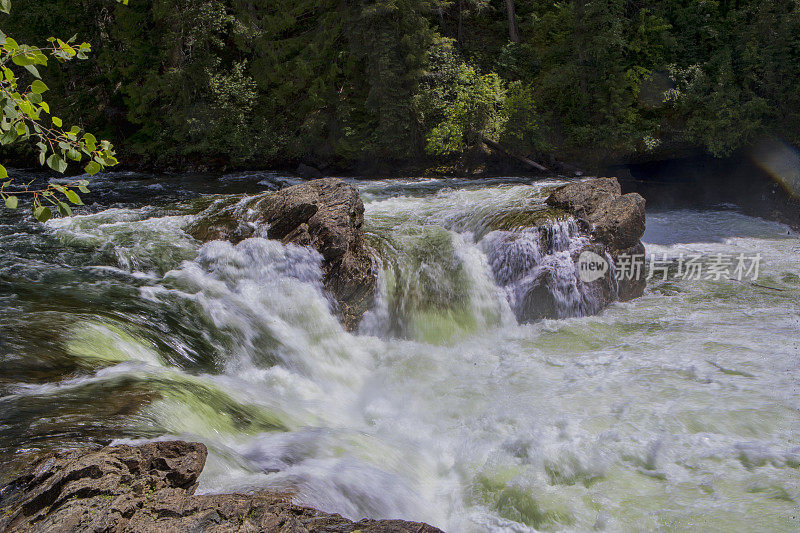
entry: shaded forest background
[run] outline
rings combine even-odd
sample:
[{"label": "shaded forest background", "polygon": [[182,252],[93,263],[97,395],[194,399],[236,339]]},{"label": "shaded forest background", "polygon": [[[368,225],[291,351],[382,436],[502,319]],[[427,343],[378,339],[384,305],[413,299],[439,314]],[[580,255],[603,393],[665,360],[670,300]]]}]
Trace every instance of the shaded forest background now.
[{"label": "shaded forest background", "polygon": [[485,140],[499,142],[508,150],[548,164],[556,160],[588,166],[668,157],[694,150],[724,157],[769,134],[800,145],[800,9],[794,0],[735,1],[673,0],[565,0],[560,2],[532,0],[131,0],[127,7],[105,0],[15,0],[13,14],[2,21],[4,32],[30,44],[43,43],[52,34],[66,39],[74,34],[94,47],[90,61],[49,67],[42,73],[51,89],[50,102],[61,116],[115,142],[123,164],[154,168],[275,167],[307,163],[324,168],[349,169],[451,164],[472,166],[486,153]]}]

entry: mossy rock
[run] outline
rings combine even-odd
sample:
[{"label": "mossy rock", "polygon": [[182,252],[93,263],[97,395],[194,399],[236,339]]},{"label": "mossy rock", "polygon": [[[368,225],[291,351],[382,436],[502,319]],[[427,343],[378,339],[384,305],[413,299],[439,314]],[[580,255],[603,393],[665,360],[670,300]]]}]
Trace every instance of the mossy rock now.
[{"label": "mossy rock", "polygon": [[544,207],[540,209],[529,210],[520,210],[503,213],[499,215],[490,221],[489,226],[490,230],[512,231],[526,228],[537,227],[550,223],[567,219],[570,215],[566,211],[556,208]]}]

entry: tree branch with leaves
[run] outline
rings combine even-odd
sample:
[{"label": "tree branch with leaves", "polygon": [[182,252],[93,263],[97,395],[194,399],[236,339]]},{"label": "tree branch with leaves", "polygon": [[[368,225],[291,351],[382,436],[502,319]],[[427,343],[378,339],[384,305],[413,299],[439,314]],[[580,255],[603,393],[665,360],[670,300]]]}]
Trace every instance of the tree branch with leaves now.
[{"label": "tree branch with leaves", "polygon": [[[53,37],[48,38],[49,45],[38,47],[18,43],[0,30],[0,144],[7,145],[18,142],[32,142],[39,153],[39,162],[60,173],[67,171],[69,161],[83,164],[85,172],[91,176],[118,163],[112,144],[105,140],[98,140],[90,133],[77,126],[66,129],[61,118],[51,114],[50,107],[42,95],[49,89],[41,79],[38,67],[47,66],[50,59],[62,63],[76,59],[85,60],[91,51],[90,43],[76,43],[76,35],[66,41]],[[83,205],[79,193],[88,193],[88,180],[79,179],[63,184],[49,183],[43,188],[33,187],[33,182],[21,183],[9,176],[6,168],[0,164],[0,196],[8,209],[18,209],[19,197],[29,197],[35,218],[43,222],[52,217],[54,208],[60,214],[68,216],[72,213],[70,205]],[[10,14],[11,0],[0,0],[0,12]],[[19,76],[18,67],[22,67],[33,81],[29,83]],[[127,6],[128,0],[115,0]]]}]

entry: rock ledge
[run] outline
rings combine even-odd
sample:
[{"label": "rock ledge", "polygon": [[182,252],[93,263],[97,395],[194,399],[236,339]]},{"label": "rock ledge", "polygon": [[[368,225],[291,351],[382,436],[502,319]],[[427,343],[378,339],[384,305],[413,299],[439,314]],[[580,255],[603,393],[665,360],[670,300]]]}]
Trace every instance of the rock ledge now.
[{"label": "rock ledge", "polygon": [[396,520],[363,520],[356,523],[339,516],[293,505],[288,495],[260,492],[250,494],[194,495],[198,478],[205,464],[207,450],[203,444],[176,441],[151,443],[138,446],[121,445],[94,450],[42,455],[23,474],[0,490],[0,532],[175,532],[198,531],[208,532],[343,533],[442,533],[430,525]]},{"label": "rock ledge", "polygon": [[258,236],[279,240],[283,243],[314,247],[323,256],[324,284],[339,304],[339,314],[347,330],[355,330],[372,300],[377,282],[377,276],[373,266],[371,249],[365,244],[363,235],[364,207],[356,187],[336,178],[326,178],[311,181],[280,190],[245,198],[238,202],[217,202],[207,209],[186,231],[200,241],[227,240],[235,244],[246,238]]}]

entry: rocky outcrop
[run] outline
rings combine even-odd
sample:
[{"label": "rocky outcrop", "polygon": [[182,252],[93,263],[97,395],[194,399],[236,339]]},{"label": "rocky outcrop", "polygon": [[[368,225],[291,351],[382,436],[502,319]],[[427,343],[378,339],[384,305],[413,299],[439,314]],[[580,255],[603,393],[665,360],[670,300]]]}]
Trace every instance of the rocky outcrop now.
[{"label": "rocky outcrop", "polygon": [[616,178],[597,178],[592,180],[566,185],[554,191],[547,200],[548,205],[565,210],[588,223],[595,238],[615,251],[626,250],[638,244],[645,230],[645,199],[637,193],[622,195],[620,184]]},{"label": "rocky outcrop", "polygon": [[[555,190],[547,200],[547,204],[555,208],[562,209],[574,215],[582,224],[597,243],[601,244],[617,263],[624,257],[643,257],[645,252],[644,246],[640,240],[646,230],[645,199],[637,193],[623,194],[617,178],[597,178],[563,186]],[[618,298],[623,301],[631,300],[642,295],[647,284],[643,267],[641,275],[619,280]]]},{"label": "rocky outcrop", "polygon": [[250,494],[194,495],[198,478],[205,464],[207,450],[203,444],[182,442],[158,442],[135,446],[114,446],[92,451],[50,454],[35,459],[23,474],[0,490],[0,532],[158,532],[171,531],[301,533],[311,532],[330,533],[434,533],[440,530],[428,525],[394,520],[363,520],[356,523],[339,516],[292,504],[290,495],[261,492]]},{"label": "rocky outcrop", "polygon": [[219,239],[228,240],[234,243],[253,236],[263,236],[290,244],[313,247],[323,256],[324,284],[339,304],[339,310],[343,323],[348,330],[354,330],[371,302],[377,279],[372,260],[372,251],[365,243],[363,234],[364,206],[355,187],[339,179],[325,178],[289,187],[276,192],[250,197],[238,202],[230,200],[216,203],[203,213],[186,231],[203,242]]}]

